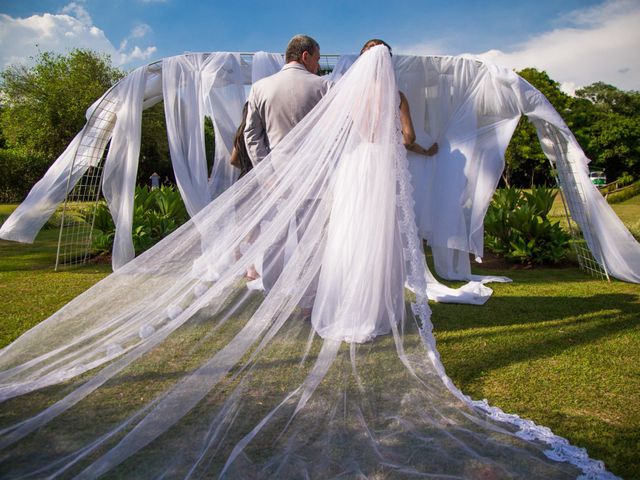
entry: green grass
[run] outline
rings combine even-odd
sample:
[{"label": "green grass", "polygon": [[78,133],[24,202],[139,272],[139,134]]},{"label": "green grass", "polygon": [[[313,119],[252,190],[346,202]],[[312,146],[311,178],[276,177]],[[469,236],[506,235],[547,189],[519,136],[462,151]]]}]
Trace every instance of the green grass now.
[{"label": "green grass", "polygon": [[[492,284],[495,294],[485,306],[434,304],[432,319],[440,353],[448,373],[461,390],[475,399],[487,398],[491,404],[546,426],[578,446],[585,447],[592,458],[603,460],[612,472],[627,479],[640,477],[640,286],[616,281],[608,282],[594,279],[576,268],[539,268],[526,270],[505,268],[477,272],[511,276],[513,284]],[[0,330],[0,345],[5,345],[32,326],[43,320],[110,272],[109,265],[88,266],[56,273],[53,269],[58,230],[52,229],[41,232],[33,246],[0,241],[0,300],[2,307]],[[625,222],[640,218],[640,197],[613,206]],[[146,399],[163,383],[142,382],[139,386]],[[286,379],[271,371],[267,381],[275,384]],[[8,214],[13,208],[0,205],[0,215]],[[166,367],[170,373],[171,361],[155,363]],[[202,338],[203,332],[193,332],[193,338]],[[291,351],[297,352],[301,345],[291,345]],[[101,401],[121,401],[103,397]],[[275,358],[280,358],[282,352],[274,352]],[[179,353],[183,348],[169,349]]]},{"label": "green grass", "polygon": [[637,478],[640,471],[640,309],[640,286],[616,281],[609,283],[593,279],[575,268],[543,269],[498,272],[513,277],[513,284],[493,284],[494,295],[484,307],[437,304],[432,306],[434,329],[443,362],[449,374],[463,391],[475,399],[487,398],[490,403],[550,427],[556,434],[566,437],[574,444],[586,448],[593,458],[604,460],[608,468],[625,478]]},{"label": "green grass", "polygon": [[[23,244],[0,240],[0,304],[2,308],[0,327],[0,345],[4,346],[14,340],[19,335],[56,311],[68,302],[111,272],[110,265],[100,265],[86,266],[59,272],[54,271],[56,247],[59,233],[58,229],[41,230],[33,244]],[[8,216],[15,207],[14,205],[0,205],[0,218]]]},{"label": "green grass", "polygon": [[[610,206],[627,227],[637,240],[640,240],[640,194],[620,203],[610,204]],[[561,226],[566,230],[568,230],[567,222],[564,209],[560,195],[557,195],[555,199],[554,204],[549,214],[550,220],[559,221]]]}]

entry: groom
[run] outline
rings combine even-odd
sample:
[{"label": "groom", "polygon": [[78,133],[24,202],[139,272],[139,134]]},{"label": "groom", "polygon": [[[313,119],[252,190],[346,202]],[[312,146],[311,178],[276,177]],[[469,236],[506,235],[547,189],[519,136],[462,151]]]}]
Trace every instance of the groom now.
[{"label": "groom", "polygon": [[247,119],[244,135],[248,153],[254,166],[263,160],[269,153],[318,102],[331,86],[329,81],[316,75],[319,69],[320,49],[319,44],[311,37],[304,35],[296,35],[289,42],[286,52],[286,64],[278,73],[260,80],[253,85],[249,94]]},{"label": "groom", "polygon": [[[244,136],[248,154],[254,166],[265,158],[276,146],[319,101],[329,89],[331,82],[318,76],[320,53],[319,44],[311,37],[304,35],[296,35],[289,41],[285,56],[286,64],[279,72],[257,82],[252,86],[248,100],[248,110]],[[262,267],[257,267],[262,278],[249,283],[249,288],[270,290],[277,279],[285,263],[285,246],[286,238],[282,238],[266,251],[262,260]],[[294,221],[297,228],[304,228],[305,221],[303,217],[309,218],[312,207],[308,206],[297,213]]]}]

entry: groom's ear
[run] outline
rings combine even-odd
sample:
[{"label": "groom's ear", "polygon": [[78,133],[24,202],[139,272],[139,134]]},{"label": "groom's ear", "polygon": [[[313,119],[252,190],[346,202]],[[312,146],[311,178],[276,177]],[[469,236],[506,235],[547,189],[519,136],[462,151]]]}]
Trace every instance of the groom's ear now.
[{"label": "groom's ear", "polygon": [[310,54],[309,53],[309,52],[305,50],[302,54],[301,57],[301,62],[304,64],[306,64],[309,59]]}]

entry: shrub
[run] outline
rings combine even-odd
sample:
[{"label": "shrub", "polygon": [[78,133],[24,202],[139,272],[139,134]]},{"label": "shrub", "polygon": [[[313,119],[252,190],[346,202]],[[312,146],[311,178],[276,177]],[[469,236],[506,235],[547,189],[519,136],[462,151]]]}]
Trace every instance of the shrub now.
[{"label": "shrub", "polygon": [[621,189],[615,192],[606,195],[607,202],[611,204],[618,203],[622,202],[640,194],[640,181],[638,181]]},{"label": "shrub", "polygon": [[620,187],[621,187],[629,185],[633,183],[634,179],[633,175],[630,174],[625,172],[616,180]]},{"label": "shrub", "polygon": [[[180,194],[174,187],[164,186],[153,190],[148,187],[136,187],[134,199],[134,210],[132,232],[133,243],[136,255],[149,248],[187,221],[188,215]],[[92,245],[95,252],[99,254],[111,252],[115,235],[115,227],[106,202],[100,201],[95,211],[94,226]],[[91,222],[91,211],[83,213],[84,221]]]},{"label": "shrub", "polygon": [[0,149],[0,203],[17,203],[22,201],[36,182],[43,176],[49,166],[49,161],[43,157],[22,152],[22,151],[10,149]]},{"label": "shrub", "polygon": [[485,245],[493,252],[510,260],[528,264],[556,263],[565,258],[568,248],[570,237],[566,232],[562,230],[558,222],[553,223],[547,218],[557,193],[549,188],[539,187],[534,189],[529,193],[516,188],[507,188],[496,191],[492,202],[489,207],[484,221],[485,231]]}]

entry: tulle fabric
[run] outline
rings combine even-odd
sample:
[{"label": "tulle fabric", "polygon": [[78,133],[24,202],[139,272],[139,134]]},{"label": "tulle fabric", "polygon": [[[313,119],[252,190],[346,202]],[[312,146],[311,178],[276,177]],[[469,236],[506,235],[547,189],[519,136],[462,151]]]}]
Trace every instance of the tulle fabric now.
[{"label": "tulle fabric", "polygon": [[[375,47],[363,55],[316,107],[266,159],[173,234],[93,287],[0,352],[1,476],[5,478],[423,478],[575,478],[581,471],[595,478],[611,478],[602,465],[547,431],[468,399],[449,381],[440,362],[431,331],[426,293],[428,275],[415,223],[407,158],[400,142],[397,87],[390,56],[384,47]],[[244,273],[263,258],[263,278],[269,278],[264,292],[247,289]]]},{"label": "tulle fabric", "polygon": [[343,158],[337,170],[336,175],[329,222],[316,299],[311,320],[313,328],[324,338],[361,343],[391,332],[392,325],[402,320],[404,309],[403,289],[404,279],[402,247],[396,215],[396,179],[393,150],[386,145],[365,141]]}]

